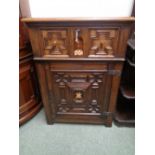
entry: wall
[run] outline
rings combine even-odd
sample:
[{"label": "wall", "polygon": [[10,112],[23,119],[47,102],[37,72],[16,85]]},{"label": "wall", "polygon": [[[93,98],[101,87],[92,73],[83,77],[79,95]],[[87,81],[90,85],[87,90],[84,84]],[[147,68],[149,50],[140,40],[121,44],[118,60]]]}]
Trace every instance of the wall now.
[{"label": "wall", "polygon": [[23,5],[22,6],[24,10],[25,8],[24,12],[26,12],[26,6],[29,4],[31,15],[33,17],[120,17],[129,16],[131,15],[133,6],[134,0],[19,0],[23,3],[26,3]]}]

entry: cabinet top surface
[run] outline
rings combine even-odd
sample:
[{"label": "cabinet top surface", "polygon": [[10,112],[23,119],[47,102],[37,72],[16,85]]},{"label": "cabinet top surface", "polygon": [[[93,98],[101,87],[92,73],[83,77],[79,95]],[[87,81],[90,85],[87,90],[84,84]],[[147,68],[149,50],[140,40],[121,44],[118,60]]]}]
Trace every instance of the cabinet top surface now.
[{"label": "cabinet top surface", "polygon": [[88,21],[113,21],[124,22],[133,21],[136,19],[133,17],[118,17],[120,18],[116,17],[111,18],[113,17],[106,17],[108,18],[102,17],[104,18],[100,17],[77,17],[75,18],[22,18],[22,22],[73,22]]}]

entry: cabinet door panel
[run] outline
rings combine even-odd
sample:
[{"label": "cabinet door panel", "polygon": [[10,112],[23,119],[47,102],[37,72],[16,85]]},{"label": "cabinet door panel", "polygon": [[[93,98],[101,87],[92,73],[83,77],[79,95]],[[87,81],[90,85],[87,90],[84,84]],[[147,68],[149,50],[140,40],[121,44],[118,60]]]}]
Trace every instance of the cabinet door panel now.
[{"label": "cabinet door panel", "polygon": [[44,68],[46,68],[46,75],[49,94],[50,99],[51,98],[50,102],[55,109],[55,116],[64,114],[65,116],[66,114],[73,115],[94,115],[98,116],[107,111],[107,106],[108,106],[106,101],[109,99],[110,95],[111,83],[108,81],[111,80],[111,76],[109,76],[107,71],[103,72],[92,72],[94,71],[85,72],[85,70],[81,70],[81,72],[76,71],[58,71],[50,69],[50,65],[48,65]]}]

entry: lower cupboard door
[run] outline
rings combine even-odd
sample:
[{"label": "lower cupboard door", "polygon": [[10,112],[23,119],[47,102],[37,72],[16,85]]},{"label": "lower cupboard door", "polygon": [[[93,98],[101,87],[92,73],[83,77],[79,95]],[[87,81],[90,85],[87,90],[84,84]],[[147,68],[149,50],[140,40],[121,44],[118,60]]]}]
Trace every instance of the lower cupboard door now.
[{"label": "lower cupboard door", "polygon": [[104,119],[102,114],[107,111],[109,102],[111,85],[112,77],[107,74],[109,73],[105,72],[92,72],[94,71],[89,72],[81,71],[82,72],[72,71],[53,71],[49,70],[47,74],[47,80],[48,90],[50,98],[50,103],[54,110],[53,111],[55,119],[55,122],[76,122],[99,123],[103,123]]}]

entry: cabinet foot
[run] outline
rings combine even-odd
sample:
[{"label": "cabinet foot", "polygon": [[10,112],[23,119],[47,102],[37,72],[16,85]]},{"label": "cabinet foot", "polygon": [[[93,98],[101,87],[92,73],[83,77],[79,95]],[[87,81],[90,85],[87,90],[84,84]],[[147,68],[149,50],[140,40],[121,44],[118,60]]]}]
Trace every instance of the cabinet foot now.
[{"label": "cabinet foot", "polygon": [[47,119],[47,124],[49,125],[53,125],[54,124],[54,120],[50,119],[51,120]]},{"label": "cabinet foot", "polygon": [[48,126],[49,125],[53,125],[55,123],[52,121],[47,121]]},{"label": "cabinet foot", "polygon": [[113,122],[112,116],[109,116],[107,119],[106,124],[104,124],[108,127],[112,127],[112,120]]}]

